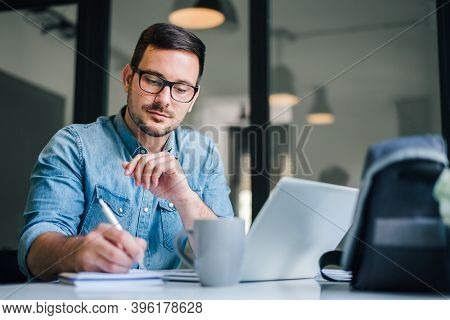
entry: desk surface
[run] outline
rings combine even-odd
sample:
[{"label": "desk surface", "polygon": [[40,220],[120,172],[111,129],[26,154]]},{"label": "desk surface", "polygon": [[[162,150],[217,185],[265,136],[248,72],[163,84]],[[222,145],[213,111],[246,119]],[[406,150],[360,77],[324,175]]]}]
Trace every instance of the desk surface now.
[{"label": "desk surface", "polygon": [[229,287],[203,287],[196,283],[184,283],[170,282],[157,286],[125,291],[119,287],[117,291],[81,291],[71,286],[54,283],[32,283],[25,285],[0,285],[0,299],[8,299],[21,300],[25,299],[40,300],[100,299],[125,299],[136,300],[140,299],[151,300],[199,300],[230,299],[235,300],[246,299],[251,300],[266,299],[270,300],[277,299],[290,300],[307,299],[311,300],[322,299],[420,299],[443,299],[447,298],[438,294],[408,294],[394,293],[362,292],[350,290],[348,283],[332,283],[318,282],[312,279],[302,280],[279,281],[252,283],[245,283]]}]

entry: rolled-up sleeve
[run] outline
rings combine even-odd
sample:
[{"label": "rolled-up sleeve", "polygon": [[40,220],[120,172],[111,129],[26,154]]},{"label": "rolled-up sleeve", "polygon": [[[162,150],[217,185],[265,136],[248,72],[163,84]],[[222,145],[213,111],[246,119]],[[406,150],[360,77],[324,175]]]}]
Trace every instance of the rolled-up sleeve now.
[{"label": "rolled-up sleeve", "polygon": [[231,202],[229,197],[230,191],[224,173],[224,168],[220,154],[214,142],[210,141],[209,146],[208,158],[203,169],[207,175],[205,187],[203,194],[203,201],[218,217],[233,217],[234,214]]},{"label": "rolled-up sleeve", "polygon": [[81,142],[75,130],[69,126],[57,132],[40,154],[31,174],[29,191],[24,212],[25,225],[20,236],[18,252],[18,262],[21,270],[26,276],[31,277],[26,261],[29,250],[34,240],[43,233],[50,232],[57,232],[68,236],[76,235],[79,222],[84,209],[83,176],[83,156]]}]

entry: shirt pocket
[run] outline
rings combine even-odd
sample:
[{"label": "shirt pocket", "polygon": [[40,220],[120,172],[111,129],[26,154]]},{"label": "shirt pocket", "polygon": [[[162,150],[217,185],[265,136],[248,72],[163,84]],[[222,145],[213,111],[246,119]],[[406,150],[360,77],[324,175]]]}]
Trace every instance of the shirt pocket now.
[{"label": "shirt pocket", "polygon": [[[158,209],[160,212],[161,221],[163,238],[163,245],[167,250],[172,252],[175,251],[175,246],[174,241],[176,236],[179,231],[183,229],[183,226],[181,218],[177,210],[173,204],[169,201],[165,199],[160,199],[158,205]],[[194,191],[202,198],[202,189],[196,189],[192,191]]]},{"label": "shirt pocket", "polygon": [[95,185],[94,195],[91,201],[81,228],[80,234],[85,234],[96,228],[99,223],[110,223],[105,216],[99,203],[99,199],[102,199],[110,207],[120,224],[124,229],[129,230],[131,220],[130,209],[130,200],[125,196],[114,192],[101,185]]}]

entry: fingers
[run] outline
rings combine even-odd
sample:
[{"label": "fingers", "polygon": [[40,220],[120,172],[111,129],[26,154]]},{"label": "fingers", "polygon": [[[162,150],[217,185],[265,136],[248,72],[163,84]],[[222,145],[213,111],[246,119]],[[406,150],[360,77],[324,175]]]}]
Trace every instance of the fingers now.
[{"label": "fingers", "polygon": [[[131,267],[134,262],[126,253],[114,245],[110,242],[101,237],[95,247],[97,254],[103,258],[98,260],[104,260],[97,265],[101,268],[105,271],[111,272],[122,272],[126,271],[131,268]],[[109,270],[104,270],[102,267],[106,266]]]},{"label": "fingers", "polygon": [[[147,174],[151,173],[151,172],[156,164],[164,162],[169,159],[174,158],[167,152],[159,152],[159,153],[143,155],[138,155],[129,162],[125,162],[121,165],[125,170],[125,175],[131,176],[132,174],[134,177],[136,186],[140,186],[144,183],[143,178],[144,170]],[[150,183],[148,183],[147,188],[149,187]],[[149,179],[146,180],[149,182]]]},{"label": "fingers", "polygon": [[147,190],[150,186],[150,182],[155,187],[157,187],[159,182],[159,179],[164,172],[166,168],[165,169],[163,165],[155,165],[155,167],[153,170],[151,177],[149,177],[149,181],[147,183]]},{"label": "fingers", "polygon": [[181,167],[176,158],[167,152],[160,152],[158,153],[141,155],[141,154],[138,155],[129,162],[122,163],[122,166],[125,170],[126,175],[134,177],[136,186],[142,186],[147,189],[153,188],[157,188],[159,184],[161,176],[164,174],[172,175],[177,173]]},{"label": "fingers", "polygon": [[[108,241],[103,238],[101,232],[94,230],[83,237],[80,248],[77,252],[74,268],[76,272],[84,271],[93,272],[127,272],[131,266],[133,262],[127,255]],[[104,257],[109,254],[108,258]]]},{"label": "fingers", "polygon": [[102,257],[101,259],[97,259],[95,263],[98,268],[99,268],[101,272],[118,273],[126,273],[131,268],[129,267],[125,267],[114,263],[109,260]]},{"label": "fingers", "polygon": [[146,240],[142,239],[143,238],[136,237],[135,239],[138,245],[142,249],[145,253],[145,251],[147,248],[147,244]]},{"label": "fingers", "polygon": [[139,161],[144,155],[143,154],[139,154],[136,156],[129,162],[125,171],[125,175],[129,176],[134,172],[135,168]]},{"label": "fingers", "polygon": [[[170,155],[166,152],[163,152],[145,157],[145,162],[141,161],[134,172],[135,178],[139,185],[144,184],[144,187],[148,189],[150,186],[150,177],[152,172],[154,168],[157,164],[162,164],[170,159]],[[146,181],[143,181],[144,171],[148,176],[146,177]]]},{"label": "fingers", "polygon": [[146,249],[147,245],[146,240],[139,238],[135,238],[125,231],[118,230],[111,225],[107,224],[100,224],[97,228],[86,235],[82,237],[81,247],[77,252],[75,264],[76,271],[82,271],[119,272],[127,272],[134,263],[141,260]]},{"label": "fingers", "polygon": [[124,252],[135,262],[137,262],[143,258],[144,252],[141,247],[137,242],[135,237],[134,237],[128,232],[124,230],[119,230],[113,227],[109,224],[101,224],[96,228],[102,235],[105,239],[112,243],[120,250],[120,249]]},{"label": "fingers", "polygon": [[141,178],[141,182],[147,190],[149,189],[151,184],[152,186],[157,187],[160,176],[165,172],[167,172],[173,165],[170,157],[166,156],[167,157],[161,157],[150,160],[147,162],[143,170]]}]

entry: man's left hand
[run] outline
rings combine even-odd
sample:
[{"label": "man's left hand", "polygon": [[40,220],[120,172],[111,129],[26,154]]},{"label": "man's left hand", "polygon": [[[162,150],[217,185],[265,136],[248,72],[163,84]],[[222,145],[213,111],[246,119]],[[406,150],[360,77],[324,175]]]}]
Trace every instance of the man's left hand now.
[{"label": "man's left hand", "polygon": [[191,196],[193,192],[190,188],[180,164],[174,156],[167,152],[161,152],[152,154],[140,154],[136,156],[129,162],[124,162],[122,165],[125,170],[125,175],[130,176],[134,176],[136,186],[142,186],[150,191],[158,197],[164,198],[174,203],[185,200]]}]

